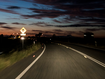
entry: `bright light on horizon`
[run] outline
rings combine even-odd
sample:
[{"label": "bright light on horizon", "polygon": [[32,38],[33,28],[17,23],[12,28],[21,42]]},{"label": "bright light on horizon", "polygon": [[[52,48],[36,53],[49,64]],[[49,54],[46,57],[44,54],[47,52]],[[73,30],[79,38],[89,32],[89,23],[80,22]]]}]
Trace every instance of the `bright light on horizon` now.
[{"label": "bright light on horizon", "polygon": [[26,38],[22,37],[21,36],[21,40],[24,40]]},{"label": "bright light on horizon", "polygon": [[26,32],[25,34],[26,30],[23,26],[20,30],[21,32],[20,36],[21,35],[22,36],[26,36]]}]

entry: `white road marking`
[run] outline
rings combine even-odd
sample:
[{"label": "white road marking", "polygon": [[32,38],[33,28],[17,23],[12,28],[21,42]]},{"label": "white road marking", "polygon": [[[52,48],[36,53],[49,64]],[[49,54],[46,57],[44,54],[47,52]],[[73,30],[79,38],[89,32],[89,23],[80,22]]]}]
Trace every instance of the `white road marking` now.
[{"label": "white road marking", "polygon": [[79,51],[75,49],[62,44],[61,45],[63,46],[67,48],[67,47],[72,50],[84,56],[84,57],[89,59],[102,66],[103,67],[105,67],[105,64],[100,61],[96,59],[91,57],[92,56],[87,55],[82,52]]},{"label": "white road marking", "polygon": [[44,52],[46,48],[45,44],[44,46],[44,49],[40,55],[32,62],[29,66],[18,75],[15,79],[19,79],[28,71],[37,60],[41,57]]}]

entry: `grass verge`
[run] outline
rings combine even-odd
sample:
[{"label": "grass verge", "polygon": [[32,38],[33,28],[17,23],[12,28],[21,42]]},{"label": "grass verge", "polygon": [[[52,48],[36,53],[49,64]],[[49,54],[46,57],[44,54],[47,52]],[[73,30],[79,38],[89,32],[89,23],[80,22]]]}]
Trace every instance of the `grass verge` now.
[{"label": "grass verge", "polygon": [[[0,55],[0,71],[2,71],[4,69],[9,66],[13,65],[15,63],[20,60],[30,55],[36,51],[41,47],[41,44],[40,43],[38,43],[34,45],[34,44],[30,46],[27,46],[26,49],[24,49],[19,51],[18,50],[14,51],[13,50],[9,52],[10,54],[2,54],[2,55]],[[13,52],[12,51],[13,51]],[[12,53],[11,53],[12,52]]]}]

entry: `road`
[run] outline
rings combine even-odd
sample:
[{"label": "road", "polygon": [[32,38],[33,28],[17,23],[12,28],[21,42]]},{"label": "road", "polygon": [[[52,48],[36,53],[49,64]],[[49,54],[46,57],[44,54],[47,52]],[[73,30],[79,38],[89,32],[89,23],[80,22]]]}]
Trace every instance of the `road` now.
[{"label": "road", "polygon": [[[32,66],[24,75],[22,75],[21,79],[105,79],[105,68],[98,64],[87,58],[86,58],[75,51],[72,50],[68,48],[61,45],[55,44],[56,43],[52,43],[50,44],[46,44],[46,49],[43,54]],[[19,76],[24,69],[33,61],[38,57],[43,49],[38,50],[35,54],[36,56],[37,57],[32,57],[32,55],[13,65],[14,66],[9,67],[3,71],[1,72],[0,73],[0,79],[14,79]],[[87,49],[89,52],[92,51],[91,53],[97,52],[96,51],[96,50],[91,49],[82,47],[81,46],[80,51],[83,50],[82,52],[85,53],[87,53]],[[74,46],[74,50],[75,48],[79,50],[79,46]],[[103,51],[97,51],[99,52],[101,53]],[[92,56],[94,54],[90,55]],[[104,58],[100,59],[101,60]],[[73,48],[73,45],[72,46]]]}]

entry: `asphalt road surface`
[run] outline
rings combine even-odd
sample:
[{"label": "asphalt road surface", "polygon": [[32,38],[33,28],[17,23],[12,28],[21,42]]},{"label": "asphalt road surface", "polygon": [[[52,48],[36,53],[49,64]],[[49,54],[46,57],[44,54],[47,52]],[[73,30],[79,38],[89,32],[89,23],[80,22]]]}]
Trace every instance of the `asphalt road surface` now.
[{"label": "asphalt road surface", "polygon": [[[50,44],[46,44],[46,49],[40,58],[33,64],[31,68],[27,70],[27,72],[23,75],[22,75],[21,79],[105,79],[105,67],[103,67],[100,65],[94,62],[87,58],[86,58],[78,53],[68,48],[61,45],[56,44],[52,43]],[[31,64],[31,62],[35,60],[41,53],[44,48],[42,48],[35,53],[35,57],[31,57],[34,55],[31,55],[28,57],[18,62],[12,66],[5,69],[4,71],[0,72],[0,79],[14,79],[19,76],[24,69]],[[90,52],[95,54],[96,50],[91,49],[82,47],[81,46],[80,51],[83,50],[82,52],[85,53],[87,53],[87,49],[88,50],[90,54]],[[75,50],[75,48],[79,50],[79,46],[74,47],[72,46]],[[101,53],[103,51],[97,51]],[[94,56],[92,53],[91,58],[93,56]],[[101,60],[104,58],[100,59]]]}]

